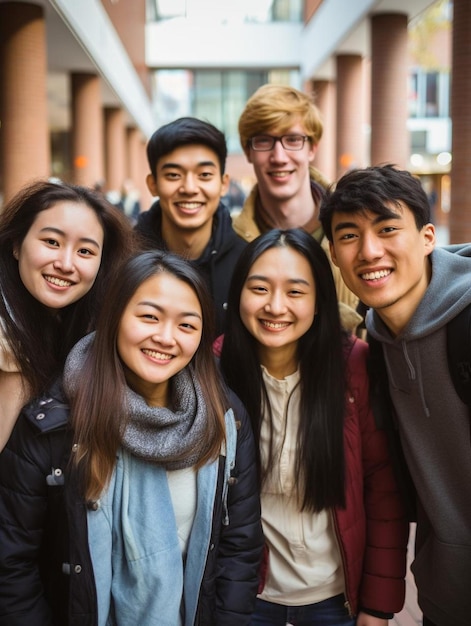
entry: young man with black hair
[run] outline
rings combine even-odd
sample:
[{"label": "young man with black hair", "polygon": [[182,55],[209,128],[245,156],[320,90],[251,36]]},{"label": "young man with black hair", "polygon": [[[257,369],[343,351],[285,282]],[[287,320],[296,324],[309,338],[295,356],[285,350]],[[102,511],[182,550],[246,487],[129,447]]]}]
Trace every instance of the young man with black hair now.
[{"label": "young man with black hair", "polygon": [[382,350],[386,371],[383,397],[388,394],[403,453],[415,488],[417,521],[415,558],[412,567],[418,590],[418,602],[424,614],[424,626],[469,626],[471,619],[471,473],[470,414],[468,406],[461,401],[451,377],[447,352],[447,327],[471,302],[471,245],[456,246],[453,251],[435,247],[435,229],[430,220],[430,206],[420,181],[408,172],[386,165],[347,172],[327,195],[321,207],[320,218],[329,241],[333,261],[338,266],[347,285],[370,309],[365,320],[368,333]]},{"label": "young man with black hair", "polygon": [[158,199],[149,210],[140,214],[136,226],[146,245],[151,248],[167,249],[193,262],[206,277],[215,303],[216,319],[216,336],[224,331],[225,309],[230,281],[235,263],[246,244],[233,230],[229,211],[220,200],[229,187],[229,177],[225,170],[227,150],[224,134],[210,123],[191,117],[178,119],[159,128],[152,136],[147,145],[147,154],[150,171],[146,179],[149,190]]}]

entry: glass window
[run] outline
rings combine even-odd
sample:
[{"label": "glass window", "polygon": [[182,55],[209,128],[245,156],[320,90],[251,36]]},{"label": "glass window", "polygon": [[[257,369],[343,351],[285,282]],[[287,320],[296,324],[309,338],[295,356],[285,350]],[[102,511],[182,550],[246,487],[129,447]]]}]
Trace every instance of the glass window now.
[{"label": "glass window", "polygon": [[288,21],[300,22],[303,18],[303,0],[219,0],[215,3],[215,0],[148,0],[147,13],[147,19],[151,21],[156,20],[164,20],[178,17],[183,18],[192,18],[207,15],[213,19],[217,17],[222,22],[232,21],[253,22]]},{"label": "glass window", "polygon": [[299,79],[299,72],[291,70],[228,70],[224,71],[216,70],[156,70],[153,76],[154,107],[159,126],[183,116],[193,116],[209,121],[225,133],[229,153],[238,153],[242,151],[239,141],[238,128],[238,120],[248,98],[264,83],[289,84],[296,86]]}]

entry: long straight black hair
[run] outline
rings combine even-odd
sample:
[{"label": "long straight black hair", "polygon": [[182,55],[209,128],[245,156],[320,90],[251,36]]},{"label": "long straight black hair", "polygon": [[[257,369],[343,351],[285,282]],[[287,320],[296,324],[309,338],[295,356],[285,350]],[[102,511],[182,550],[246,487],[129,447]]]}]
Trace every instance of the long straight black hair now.
[{"label": "long straight black hair", "polygon": [[295,472],[298,478],[298,494],[301,510],[320,511],[327,508],[345,505],[344,474],[345,470],[343,436],[346,382],[344,362],[344,353],[347,337],[341,327],[335,286],[329,262],[319,243],[301,229],[270,231],[257,238],[244,249],[234,270],[228,301],[227,324],[221,355],[221,368],[228,384],[239,396],[248,410],[258,445],[258,461],[263,484],[275,461],[271,444],[266,465],[262,468],[260,458],[260,436],[263,407],[267,409],[271,421],[270,403],[263,380],[257,349],[257,342],[244,325],[240,315],[241,294],[252,266],[263,253],[273,248],[287,247],[296,251],[308,261],[315,281],[317,313],[311,326],[297,344],[301,396]]}]

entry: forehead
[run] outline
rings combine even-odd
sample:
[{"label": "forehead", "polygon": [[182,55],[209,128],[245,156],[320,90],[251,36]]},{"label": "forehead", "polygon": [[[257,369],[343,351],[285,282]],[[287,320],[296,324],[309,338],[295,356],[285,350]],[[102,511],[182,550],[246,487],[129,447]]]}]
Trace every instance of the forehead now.
[{"label": "forehead", "polygon": [[277,136],[281,135],[292,134],[299,134],[306,135],[306,130],[303,124],[300,119],[290,120],[288,119],[286,124],[279,124],[272,126],[270,126],[260,134],[268,134]]},{"label": "forehead", "polygon": [[103,234],[103,227],[97,214],[94,209],[84,203],[68,200],[62,200],[55,203],[48,208],[41,211],[36,215],[32,223],[32,227],[39,228],[58,228],[62,230],[72,230],[75,234],[83,225],[83,229],[93,229],[95,235],[100,233]]},{"label": "forehead", "polygon": [[300,278],[311,281],[313,280],[313,275],[311,267],[307,259],[298,251],[288,246],[278,246],[265,251],[254,261],[249,271],[248,278],[254,275],[258,275],[283,280],[295,278]]},{"label": "forehead", "polygon": [[160,157],[157,163],[157,171],[170,167],[175,167],[188,170],[206,166],[213,167],[220,171],[220,166],[218,156],[215,151],[203,144],[188,144],[176,148],[167,154]]},{"label": "forehead", "polygon": [[364,227],[371,226],[392,220],[396,222],[400,222],[406,225],[412,224],[415,225],[415,218],[413,213],[407,205],[399,201],[398,203],[388,202],[384,203],[383,211],[379,212],[373,211],[365,207],[365,208],[354,211],[339,211],[335,210],[332,215],[332,230],[334,231],[340,228],[353,226],[358,227]]},{"label": "forehead", "polygon": [[201,307],[196,293],[190,285],[169,272],[163,271],[148,278],[137,288],[132,299],[133,303],[143,300],[162,303],[172,303],[173,308],[179,308],[186,309],[190,302],[194,310],[201,311]]}]

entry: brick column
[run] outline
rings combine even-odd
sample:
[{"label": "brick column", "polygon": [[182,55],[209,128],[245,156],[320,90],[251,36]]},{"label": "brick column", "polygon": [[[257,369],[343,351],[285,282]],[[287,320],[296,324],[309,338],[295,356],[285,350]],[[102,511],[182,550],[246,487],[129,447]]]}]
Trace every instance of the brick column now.
[{"label": "brick column", "polygon": [[337,80],[336,117],[337,123],[336,154],[337,176],[339,177],[348,170],[357,167],[364,165],[363,161],[364,147],[363,118],[364,104],[363,67],[361,55],[337,55],[336,61],[337,69]]},{"label": "brick column", "polygon": [[129,127],[127,133],[128,176],[132,181],[140,193],[141,205],[141,210],[147,210],[155,200],[147,189],[146,178],[150,171],[146,154],[146,143],[139,129],[135,127]]},{"label": "brick column", "polygon": [[74,178],[75,183],[87,186],[92,186],[99,181],[104,181],[104,152],[103,113],[101,100],[100,81],[96,75],[75,73],[71,75],[72,99],[72,155]]},{"label": "brick column", "polygon": [[109,107],[104,110],[105,118],[105,146],[106,178],[108,191],[120,191],[125,180],[128,176],[127,172],[126,151],[126,139],[125,118],[124,111],[117,107]]},{"label": "brick column", "polygon": [[335,84],[331,81],[325,80],[313,81],[313,87],[315,98],[315,102],[320,111],[323,124],[323,135],[319,144],[314,164],[329,181],[334,181],[336,177],[336,95]]},{"label": "brick column", "polygon": [[42,7],[33,4],[20,2],[0,3],[0,161],[2,172],[4,200],[8,200],[12,196],[26,183],[33,179],[47,177],[50,173],[50,149],[48,124],[46,79],[47,71],[45,23]]},{"label": "brick column", "polygon": [[449,233],[450,243],[471,242],[471,180],[469,170],[471,162],[471,75],[470,71],[471,63],[471,5],[469,0],[454,0],[454,7],[452,49],[451,111],[452,125],[452,153],[453,157],[451,175],[451,207],[449,217]]},{"label": "brick column", "polygon": [[379,14],[371,16],[371,32],[372,36],[371,59],[371,165],[382,164],[388,162],[403,168],[407,168],[410,149],[409,135],[407,129],[408,110],[407,105],[408,49],[407,14]]}]

